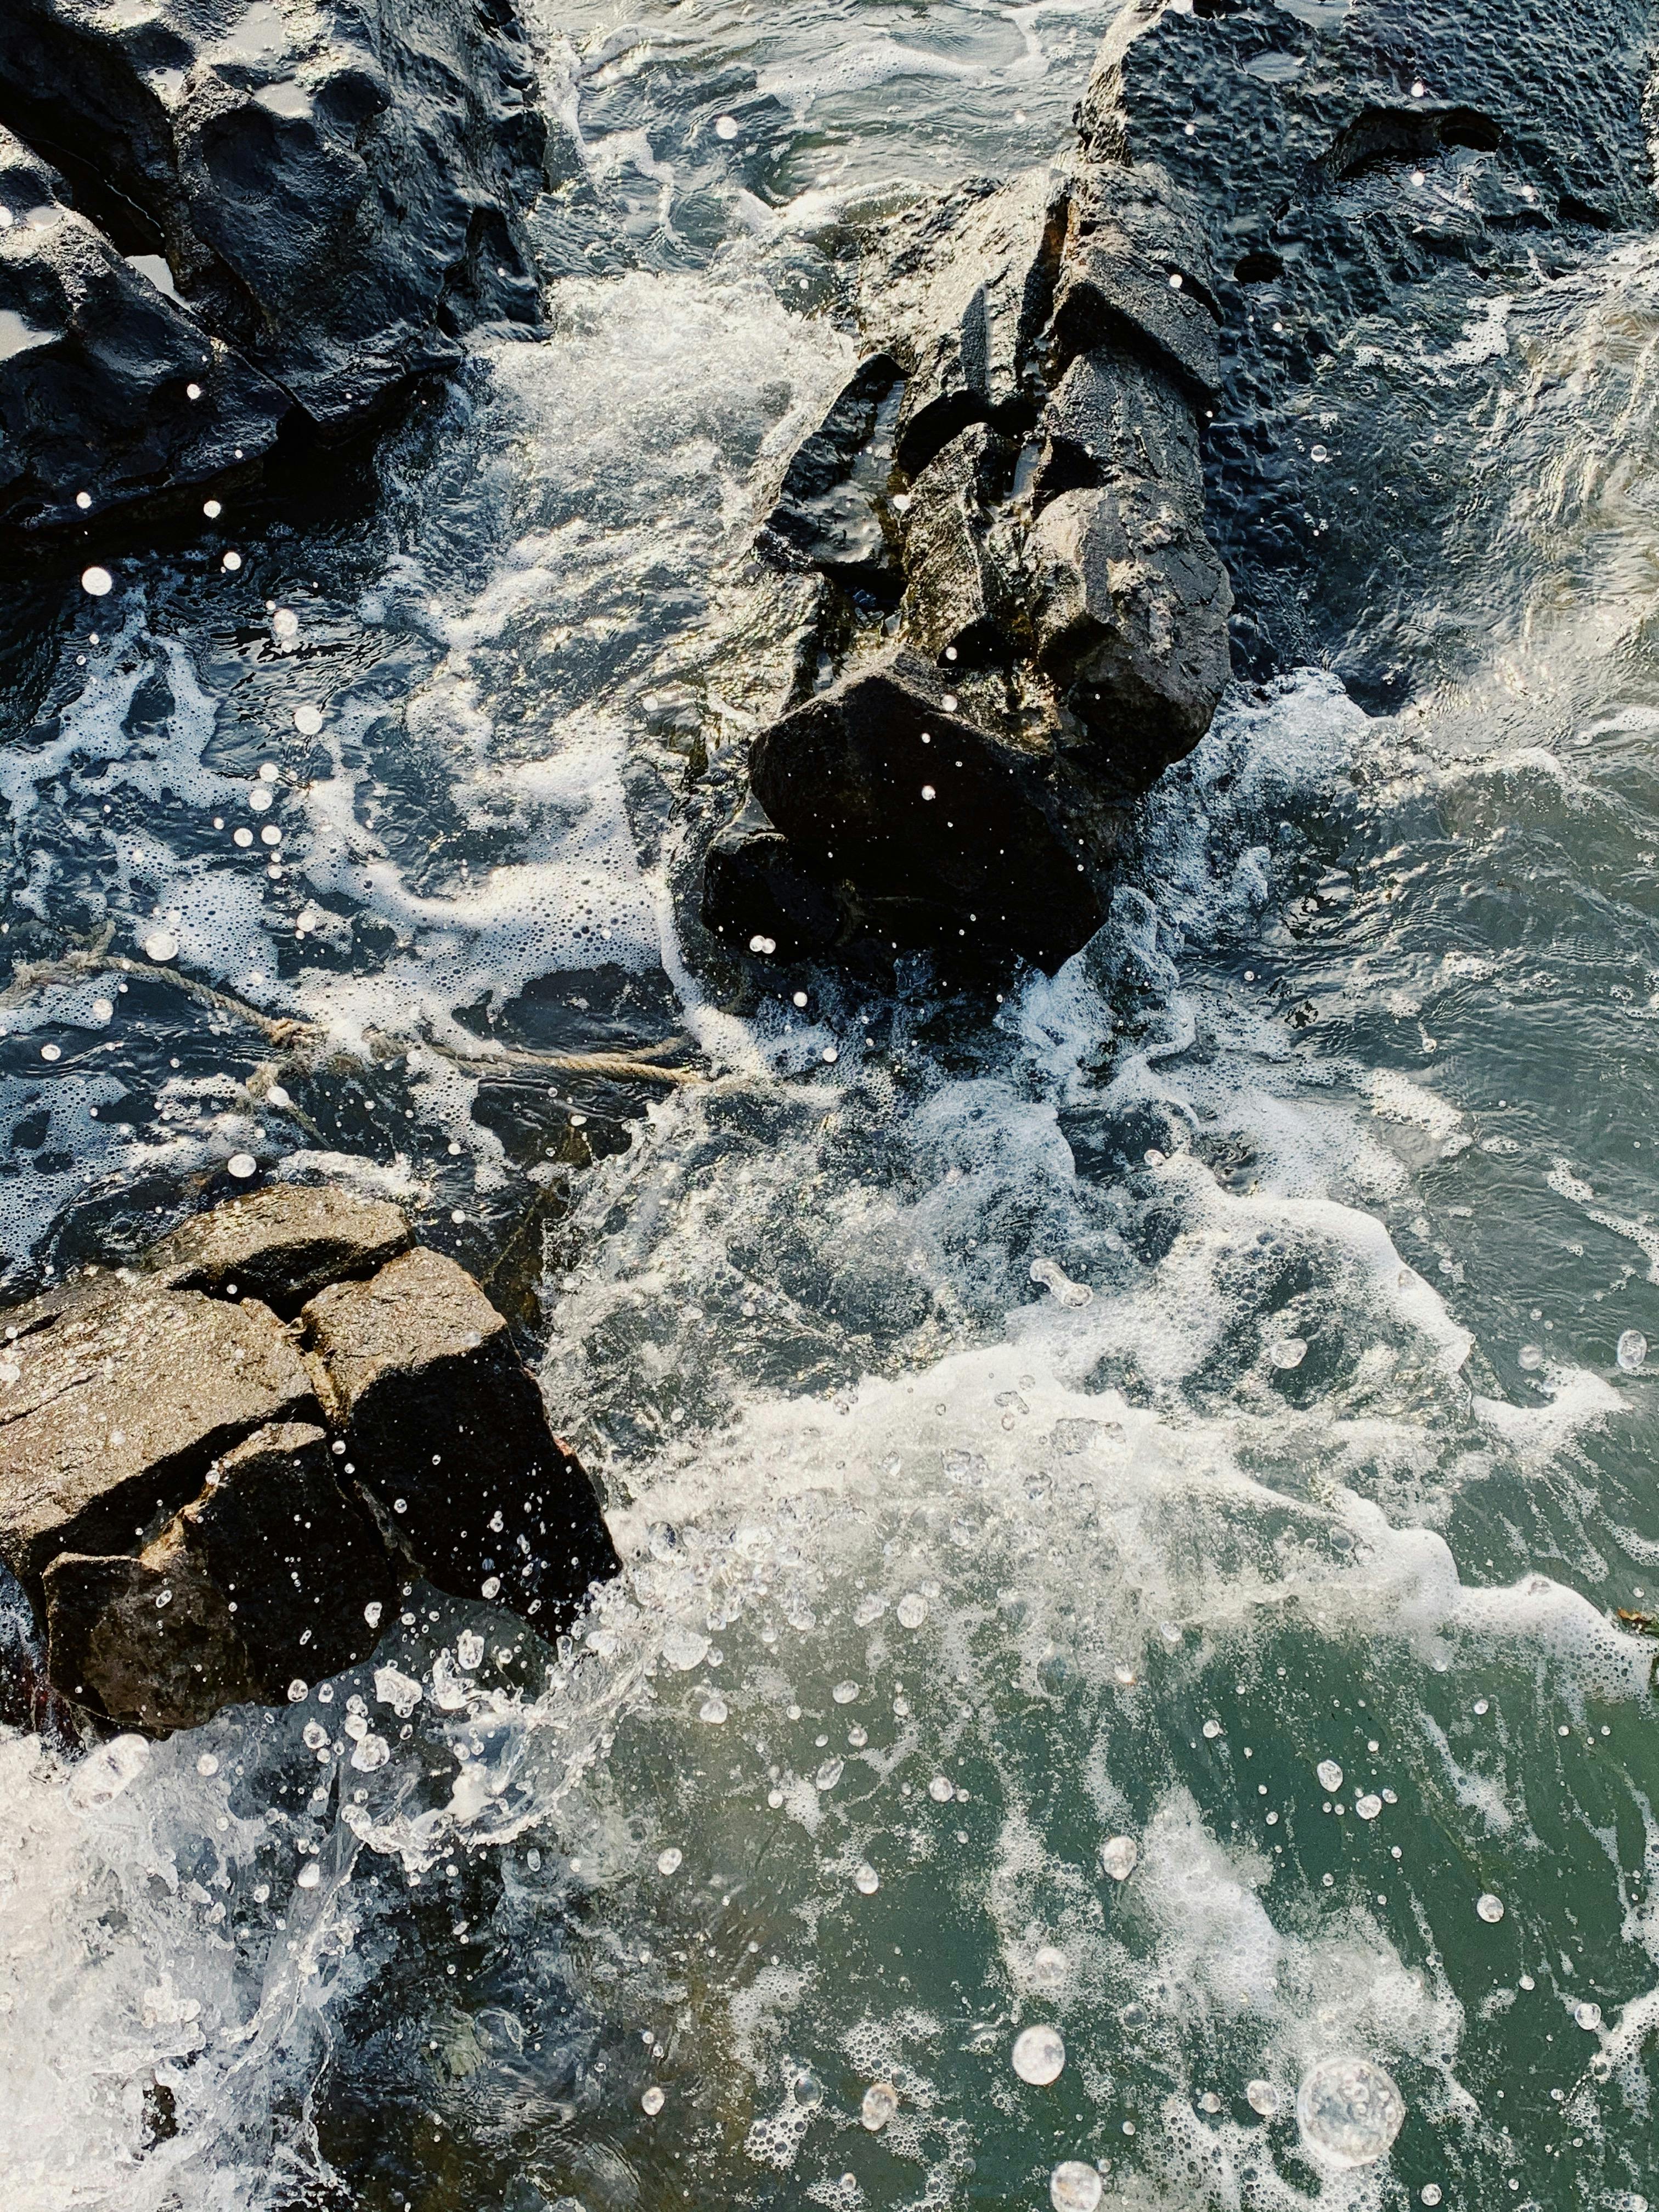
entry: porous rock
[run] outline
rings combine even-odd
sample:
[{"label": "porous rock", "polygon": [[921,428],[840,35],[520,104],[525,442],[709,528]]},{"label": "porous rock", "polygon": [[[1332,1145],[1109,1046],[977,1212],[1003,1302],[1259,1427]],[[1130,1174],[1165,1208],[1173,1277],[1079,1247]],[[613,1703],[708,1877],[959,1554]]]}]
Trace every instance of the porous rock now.
[{"label": "porous rock", "polygon": [[[547,126],[536,104],[533,57],[507,0],[158,0],[135,9],[91,0],[9,0],[0,13],[0,121],[52,163],[84,223],[104,234],[115,257],[141,256],[179,302],[178,314],[158,289],[150,320],[155,342],[117,362],[112,340],[52,383],[62,422],[55,437],[43,417],[49,362],[35,363],[35,410],[0,416],[12,477],[0,520],[36,526],[79,520],[75,493],[89,491],[94,509],[218,472],[237,444],[250,462],[276,443],[333,436],[370,415],[415,375],[459,358],[459,335],[483,322],[538,327],[540,301],[522,216],[544,183]],[[169,373],[191,324],[203,395],[188,432],[178,417],[183,397]],[[117,374],[114,392],[68,372],[87,362]],[[148,375],[155,423],[135,420],[131,405]],[[110,270],[83,240],[76,269]]]},{"label": "porous rock", "polygon": [[331,1282],[367,1275],[408,1249],[413,1240],[406,1218],[396,1206],[350,1197],[330,1186],[274,1185],[194,1217],[143,1255],[143,1267],[176,1288],[257,1298],[285,1319],[295,1315],[306,1301]]},{"label": "porous rock", "polygon": [[498,1599],[547,1627],[573,1613],[593,1581],[614,1574],[618,1563],[592,1487],[577,1459],[550,1434],[540,1390],[514,1349],[506,1323],[470,1276],[447,1256],[420,1248],[392,1261],[366,1282],[335,1285],[306,1305],[302,1317],[332,1424],[343,1432],[357,1482],[375,1501],[384,1521],[441,1587]]}]

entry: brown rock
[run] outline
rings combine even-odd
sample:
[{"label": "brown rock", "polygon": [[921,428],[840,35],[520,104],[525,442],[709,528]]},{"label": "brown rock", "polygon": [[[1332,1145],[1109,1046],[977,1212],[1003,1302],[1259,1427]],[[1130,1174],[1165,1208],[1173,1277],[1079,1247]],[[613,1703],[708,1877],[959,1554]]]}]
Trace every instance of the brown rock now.
[{"label": "brown rock", "polygon": [[348,1461],[388,1525],[441,1588],[498,1598],[547,1628],[576,1610],[592,1582],[616,1572],[618,1563],[591,1485],[579,1462],[551,1435],[538,1386],[518,1358],[504,1322],[471,1278],[452,1260],[420,1248],[394,1261],[366,1283],[334,1285],[303,1310],[314,1368],[333,1423],[345,1429]]},{"label": "brown rock", "polygon": [[258,1299],[286,1319],[327,1284],[368,1274],[411,1245],[411,1232],[403,1213],[393,1205],[356,1199],[329,1187],[273,1186],[195,1217],[144,1255],[143,1267],[175,1287]]}]

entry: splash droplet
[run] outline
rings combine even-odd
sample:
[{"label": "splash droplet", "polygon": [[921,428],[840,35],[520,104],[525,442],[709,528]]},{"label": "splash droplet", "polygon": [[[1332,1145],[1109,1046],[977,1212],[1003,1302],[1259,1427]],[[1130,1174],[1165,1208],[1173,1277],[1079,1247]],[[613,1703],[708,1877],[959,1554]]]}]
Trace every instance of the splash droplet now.
[{"label": "splash droplet", "polygon": [[1403,2124],[1406,2107],[1397,2084],[1384,2069],[1365,2057],[1342,2056],[1320,2061],[1303,2080],[1297,2095],[1297,2119],[1304,2140],[1315,2154],[1333,2167],[1348,2169],[1372,2163],[1387,2153]]},{"label": "splash droplet", "polygon": [[1021,2080],[1033,2086],[1047,2086],[1057,2079],[1066,2065],[1066,2044],[1058,2031],[1048,2025],[1029,2027],[1019,2034],[1012,2049],[1012,2068]]},{"label": "splash droplet", "polygon": [[1139,1861],[1139,1847],[1133,1838],[1127,1836],[1116,1836],[1108,1840],[1100,1849],[1100,1862],[1103,1871],[1117,1882],[1127,1881]]},{"label": "splash droplet", "polygon": [[1050,2199],[1055,2212],[1096,2212],[1103,2194],[1103,2179],[1095,2166],[1082,2160],[1063,2160],[1054,2168],[1050,2179]]},{"label": "splash droplet", "polygon": [[113,590],[113,579],[107,568],[94,564],[82,572],[81,580],[83,590],[90,596],[99,599],[107,595]]},{"label": "splash droplet", "polygon": [[863,2126],[871,2132],[878,2132],[888,2124],[897,2111],[899,2100],[896,2089],[885,2081],[871,2084],[865,2093],[860,2107],[860,2118]]}]

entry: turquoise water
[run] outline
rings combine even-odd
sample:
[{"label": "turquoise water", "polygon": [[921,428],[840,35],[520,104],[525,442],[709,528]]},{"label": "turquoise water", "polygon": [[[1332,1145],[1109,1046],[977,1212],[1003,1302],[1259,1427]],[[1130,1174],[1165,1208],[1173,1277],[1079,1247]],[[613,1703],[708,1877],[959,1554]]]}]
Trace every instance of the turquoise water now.
[{"label": "turquoise water", "polygon": [[[267,1040],[164,982],[59,969],[7,995],[1,1200],[15,1289],[173,1217],[246,1145],[269,1175],[319,1173],[407,1198],[431,1237],[507,1276],[541,1336],[550,1398],[605,1482],[627,1574],[556,1654],[507,1617],[420,1595],[370,1665],[283,1714],[233,1712],[124,1769],[6,1737],[0,1885],[1,2169],[7,2206],[525,2212],[681,2205],[1042,2207],[1059,2163],[1092,2165],[1114,2207],[1575,2206],[1633,2212],[1654,2195],[1656,1647],[1615,1627],[1611,1608],[1659,1609],[1649,1338],[1659,1347],[1651,1179],[1659,844],[1650,503],[1655,257],[1630,246],[1498,312],[1474,291],[1462,352],[1398,356],[1471,491],[1405,620],[1412,703],[1369,717],[1314,670],[1231,696],[1207,741],[1146,804],[1110,927],[1056,977],[961,988],[917,964],[884,993],[805,971],[747,986],[702,970],[676,923],[699,808],[784,678],[790,623],[744,557],[770,481],[852,357],[837,323],[849,216],[1058,148],[1102,12],[867,8],[780,18],[737,8],[564,22],[548,81],[581,140],[545,234],[569,260],[544,346],[483,346],[460,388],[386,454],[377,505],[252,542],[234,582],[210,547],[126,564],[99,611],[68,596],[14,659],[1,790],[10,815],[9,928],[37,959],[171,929],[190,974],[326,1039],[271,1109]],[[666,1097],[481,1078],[478,1039],[612,1044],[679,1033],[708,1079]],[[1385,2067],[1405,2117],[1381,2157],[1335,2168],[1297,2126],[1297,2086],[1332,2057]],[[1057,2028],[1066,2064],[1046,2085],[1014,2072],[1018,2034]],[[282,848],[233,845],[267,759]]]}]

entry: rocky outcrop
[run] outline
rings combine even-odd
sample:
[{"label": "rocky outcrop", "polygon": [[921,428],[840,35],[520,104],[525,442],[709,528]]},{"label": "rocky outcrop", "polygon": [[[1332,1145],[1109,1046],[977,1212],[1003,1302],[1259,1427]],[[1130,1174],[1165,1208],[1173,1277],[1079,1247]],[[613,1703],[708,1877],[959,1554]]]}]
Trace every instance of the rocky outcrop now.
[{"label": "rocky outcrop", "polygon": [[87,0],[7,0],[0,27],[0,526],[39,529],[169,494],[343,433],[380,408],[415,375],[459,358],[460,334],[484,322],[539,325],[538,289],[522,217],[544,182],[547,127],[534,101],[534,61],[507,0],[158,0],[137,10]]},{"label": "rocky outcrop", "polygon": [[9,1316],[0,1358],[0,1558],[27,1595],[46,1638],[46,1674],[55,1691],[87,1711],[153,1731],[193,1724],[230,1701],[283,1698],[289,1683],[331,1673],[372,1650],[397,1581],[419,1571],[441,1588],[511,1606],[545,1631],[558,1626],[617,1563],[592,1489],[577,1459],[550,1432],[538,1388],[516,1355],[503,1322],[465,1272],[440,1255],[414,1249],[396,1208],[279,1188],[233,1203],[187,1225],[153,1251],[139,1273],[93,1274]]},{"label": "rocky outcrop", "polygon": [[866,284],[872,352],[791,465],[759,547],[776,564],[816,578],[817,599],[795,699],[753,744],[745,808],[713,842],[705,862],[702,918],[719,934],[764,956],[922,945],[1024,957],[1052,970],[1102,921],[1127,806],[1205,733],[1228,678],[1229,580],[1205,532],[1200,423],[1218,388],[1218,310],[1203,232],[1160,171],[1121,162],[1085,166],[1071,179],[1045,168],[956,197],[877,254]]}]

